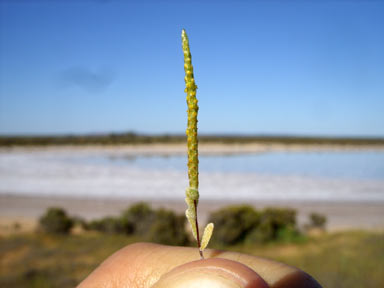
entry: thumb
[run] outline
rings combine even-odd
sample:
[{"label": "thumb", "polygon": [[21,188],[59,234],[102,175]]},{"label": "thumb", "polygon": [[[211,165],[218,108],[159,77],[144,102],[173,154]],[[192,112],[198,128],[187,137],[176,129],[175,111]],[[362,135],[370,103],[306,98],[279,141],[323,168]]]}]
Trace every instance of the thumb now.
[{"label": "thumb", "polygon": [[200,260],[191,262],[178,266],[169,272],[163,275],[151,288],[207,288],[205,287],[213,288],[217,287],[224,288],[267,288],[269,287],[263,279],[254,271],[246,265],[231,260],[218,258],[209,258],[211,259]]}]

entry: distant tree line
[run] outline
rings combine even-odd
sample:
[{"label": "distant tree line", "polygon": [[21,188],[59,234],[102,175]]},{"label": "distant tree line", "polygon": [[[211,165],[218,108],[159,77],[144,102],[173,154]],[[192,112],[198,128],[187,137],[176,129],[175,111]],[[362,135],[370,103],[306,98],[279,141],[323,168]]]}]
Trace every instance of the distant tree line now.
[{"label": "distant tree line", "polygon": [[[135,144],[177,143],[184,143],[187,138],[183,135],[170,134],[158,135],[150,135],[131,133],[114,133],[102,135],[81,135],[47,136],[0,136],[0,146],[35,146],[58,145],[112,145]],[[241,135],[201,135],[198,140],[203,143],[222,143],[231,144],[252,143],[275,144],[284,144],[333,145],[384,145],[384,138],[370,138],[348,137],[314,137],[292,136],[263,136]]]}]

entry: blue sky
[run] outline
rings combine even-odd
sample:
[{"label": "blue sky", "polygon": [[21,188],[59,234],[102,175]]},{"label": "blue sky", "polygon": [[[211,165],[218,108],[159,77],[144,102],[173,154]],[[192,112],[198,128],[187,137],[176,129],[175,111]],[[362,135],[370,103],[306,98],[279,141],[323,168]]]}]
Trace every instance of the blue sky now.
[{"label": "blue sky", "polygon": [[0,6],[0,134],[37,134],[96,133],[133,131],[145,133],[184,133],[186,124],[183,60],[180,36],[183,27],[189,35],[200,104],[199,127],[201,133],[280,134],[346,136],[384,136],[384,1],[213,1],[208,4],[202,1],[10,1],[2,0]]}]

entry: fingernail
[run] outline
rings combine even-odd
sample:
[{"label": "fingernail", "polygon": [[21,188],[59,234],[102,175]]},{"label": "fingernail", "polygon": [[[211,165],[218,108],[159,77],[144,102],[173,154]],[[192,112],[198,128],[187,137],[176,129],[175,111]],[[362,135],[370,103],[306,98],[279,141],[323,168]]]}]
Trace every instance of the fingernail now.
[{"label": "fingernail", "polygon": [[161,277],[157,283],[151,288],[203,288],[207,287],[214,288],[218,287],[223,288],[268,288],[268,286],[264,280],[254,271],[245,265],[231,260],[218,258],[211,258],[209,259],[195,261],[184,264],[175,268]]}]

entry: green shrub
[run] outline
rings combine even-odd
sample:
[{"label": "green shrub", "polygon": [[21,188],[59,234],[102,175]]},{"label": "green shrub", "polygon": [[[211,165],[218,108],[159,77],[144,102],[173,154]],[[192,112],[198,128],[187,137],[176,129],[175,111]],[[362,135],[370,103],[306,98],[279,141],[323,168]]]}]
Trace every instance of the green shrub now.
[{"label": "green shrub", "polygon": [[88,223],[87,227],[89,230],[93,230],[109,234],[121,234],[125,233],[125,231],[123,223],[121,219],[119,218],[110,217],[106,217],[99,220],[95,220]]},{"label": "green shrub", "polygon": [[277,237],[275,240],[280,242],[287,243],[294,243],[303,242],[306,238],[300,232],[297,228],[292,226],[287,226],[289,227],[282,228],[278,230]]},{"label": "green shrub", "polygon": [[63,209],[59,208],[49,208],[43,216],[39,219],[39,223],[40,227],[44,232],[54,234],[68,234],[73,226],[74,224],[73,220],[69,217],[68,217],[66,213]]},{"label": "green shrub", "polygon": [[266,208],[261,214],[260,226],[256,228],[260,230],[260,232],[263,236],[260,242],[264,242],[278,240],[281,235],[283,235],[281,231],[284,230],[289,230],[293,231],[296,230],[296,212],[294,209],[286,208]]},{"label": "green shrub", "polygon": [[325,216],[321,214],[315,213],[311,213],[309,217],[310,219],[309,227],[313,228],[317,228],[324,229],[326,224],[327,220],[326,216]]},{"label": "green shrub", "polygon": [[147,203],[143,202],[138,203],[133,205],[123,212],[121,216],[121,220],[125,229],[126,234],[134,234],[140,236],[146,236],[156,218],[156,212]]},{"label": "green shrub", "polygon": [[95,220],[88,223],[84,223],[83,226],[86,230],[92,230],[99,231],[104,233],[113,234],[125,234],[130,235],[134,234],[140,237],[145,237],[153,224],[156,218],[156,211],[152,209],[149,205],[143,202],[141,202],[130,206],[127,210],[123,211],[121,215],[117,217],[105,217],[101,219]]},{"label": "green shrub", "polygon": [[121,234],[134,235],[144,241],[149,241],[162,244],[171,245],[184,245],[188,243],[188,237],[185,230],[185,215],[176,215],[173,211],[162,209],[156,210],[152,209],[149,205],[143,202],[141,202],[131,206],[122,213],[120,217],[107,217],[97,220],[92,221],[83,225],[88,230],[92,230],[99,231],[103,233],[114,234]]},{"label": "green shrub", "polygon": [[273,229],[271,224],[265,221],[261,222],[263,223],[259,223],[259,225],[253,228],[247,235],[245,242],[249,244],[258,243],[265,243],[271,241],[273,238]]},{"label": "green shrub", "polygon": [[185,215],[176,215],[173,211],[162,209],[156,210],[156,217],[150,228],[148,232],[147,240],[153,242],[168,245],[186,245],[188,242],[188,236],[185,230]]},{"label": "green shrub", "polygon": [[222,245],[231,245],[242,242],[248,236],[249,232],[256,228],[260,222],[260,214],[256,211],[251,206],[245,205],[240,205],[238,206],[229,206],[212,213],[209,217],[208,222],[213,222],[215,225],[215,232],[212,241],[215,243]]},{"label": "green shrub", "polygon": [[233,245],[243,243],[264,243],[274,241],[292,242],[296,240],[300,234],[296,225],[296,210],[288,208],[267,208],[260,212],[256,211],[252,206],[245,205],[226,207],[212,213],[209,218],[215,225],[215,232],[213,236],[213,240],[216,244],[223,245]]}]

